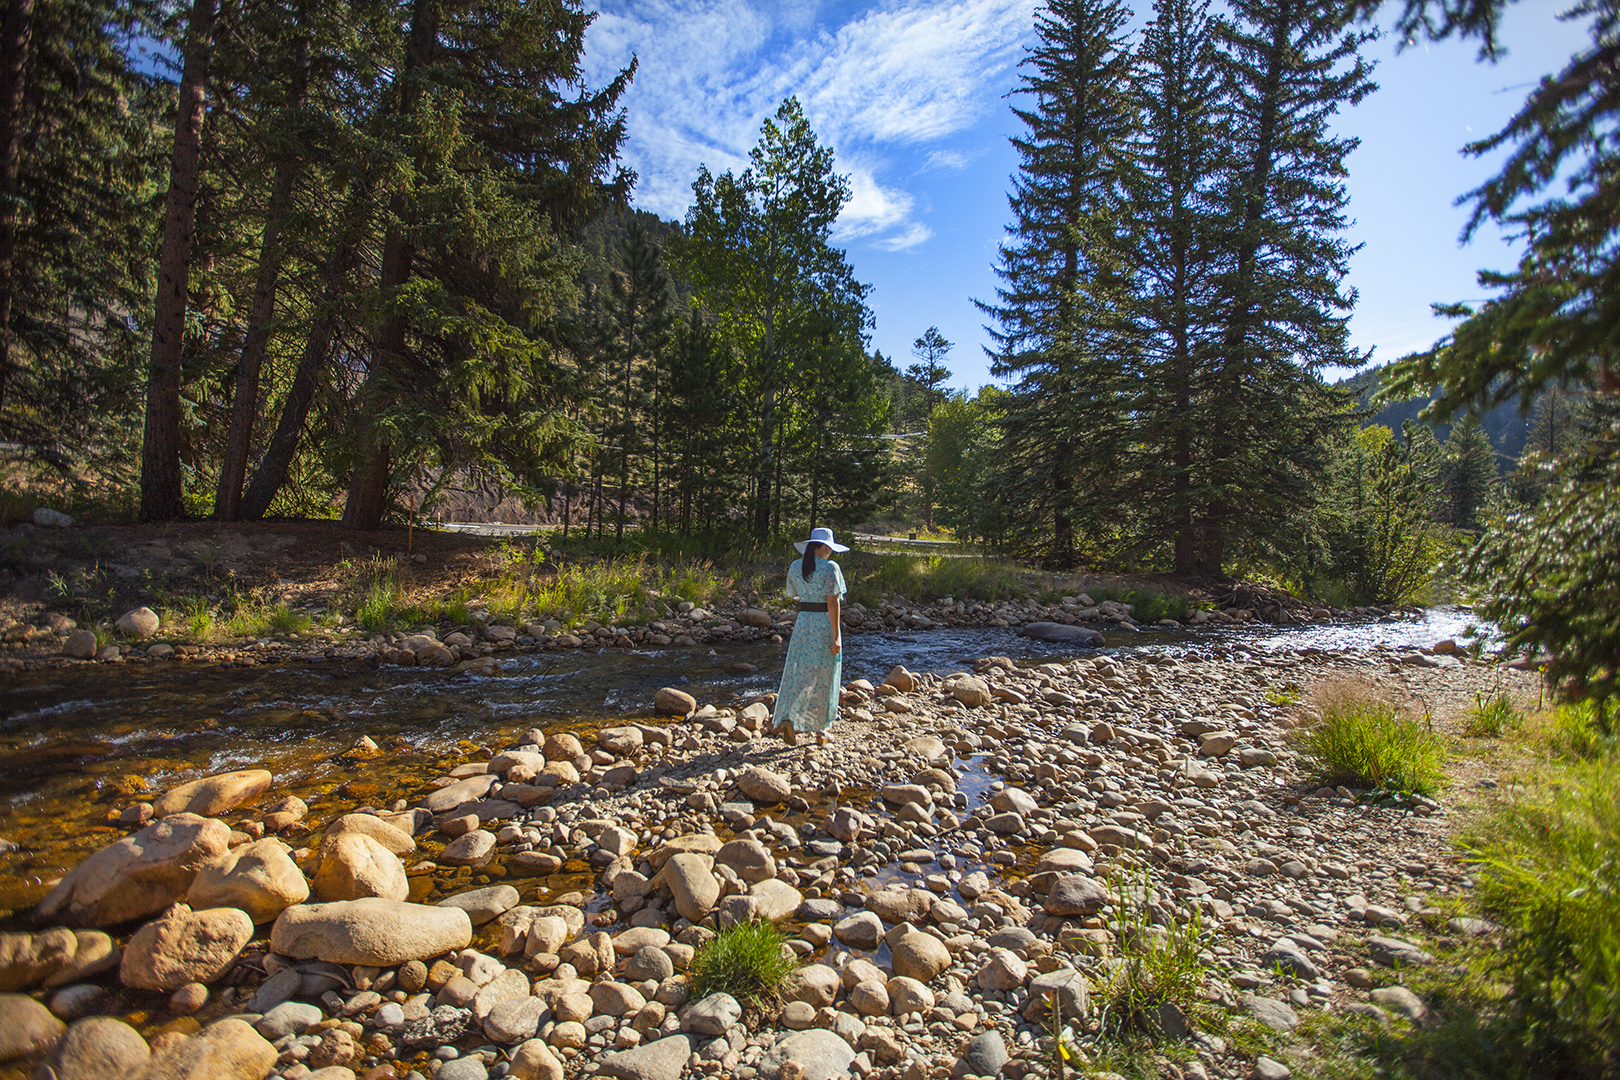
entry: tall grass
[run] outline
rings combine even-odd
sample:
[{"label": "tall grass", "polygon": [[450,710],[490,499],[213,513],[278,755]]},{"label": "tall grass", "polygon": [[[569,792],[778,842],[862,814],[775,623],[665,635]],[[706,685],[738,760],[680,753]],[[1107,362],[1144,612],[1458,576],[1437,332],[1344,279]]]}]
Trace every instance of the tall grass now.
[{"label": "tall grass", "polygon": [[1506,928],[1502,968],[1513,984],[1505,1006],[1508,1019],[1532,1057],[1535,1075],[1604,1078],[1620,1077],[1620,757],[1610,756],[1571,764],[1488,815],[1466,843],[1483,912]]},{"label": "tall grass", "polygon": [[762,920],[735,924],[719,931],[715,937],[698,949],[691,964],[693,1001],[714,993],[727,993],[740,1001],[769,1006],[778,999],[781,985],[797,970],[797,962],[785,948],[785,938],[773,924]]},{"label": "tall grass", "polygon": [[1160,1009],[1169,1005],[1190,1014],[1205,980],[1206,966],[1200,954],[1204,951],[1202,919],[1198,908],[1189,906],[1184,915],[1172,909],[1156,908],[1148,903],[1152,893],[1152,880],[1143,874],[1130,881],[1118,877],[1110,882],[1110,892],[1114,894],[1114,915],[1111,925],[1121,945],[1121,955],[1110,964],[1109,974],[1097,988],[1103,1032],[1157,1036],[1161,1032]]},{"label": "tall grass", "polygon": [[1585,701],[1576,703],[1565,703],[1532,717],[1526,725],[1530,741],[1556,758],[1576,761],[1597,759],[1620,754],[1620,706]]},{"label": "tall grass", "polygon": [[897,555],[850,552],[838,556],[850,589],[850,600],[870,606],[880,605],[896,595],[901,595],[914,602],[925,602],[950,597],[957,600],[993,601],[1024,598],[1028,592],[1017,572],[1004,564],[977,558],[943,556]]},{"label": "tall grass", "polygon": [[1465,715],[1462,732],[1466,737],[1499,737],[1522,728],[1525,718],[1509,696],[1498,691],[1490,694],[1476,693],[1475,702]]},{"label": "tall grass", "polygon": [[1304,761],[1316,781],[1330,786],[1345,785],[1380,791],[1429,795],[1444,786],[1445,745],[1426,718],[1420,720],[1407,714],[1405,710],[1367,685],[1354,682],[1326,683],[1316,692],[1321,718],[1304,730],[1300,738]]}]

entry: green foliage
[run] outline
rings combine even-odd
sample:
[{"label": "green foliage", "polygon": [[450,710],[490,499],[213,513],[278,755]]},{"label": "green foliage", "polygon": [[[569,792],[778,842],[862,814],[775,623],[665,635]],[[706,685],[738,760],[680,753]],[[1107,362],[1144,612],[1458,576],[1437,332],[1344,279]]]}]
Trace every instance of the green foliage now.
[{"label": "green foliage", "polygon": [[1476,693],[1475,702],[1465,715],[1462,732],[1465,736],[1498,738],[1506,734],[1520,730],[1525,722],[1525,717],[1508,695],[1499,691],[1489,693]]},{"label": "green foliage", "polygon": [[1540,1075],[1601,1078],[1620,1073],[1620,874],[1620,758],[1609,757],[1572,766],[1493,811],[1466,842],[1482,912],[1506,929],[1502,968],[1513,986],[1503,1006],[1527,1053],[1525,1063]]},{"label": "green foliage", "polygon": [[1427,723],[1406,715],[1397,705],[1354,683],[1330,684],[1317,691],[1321,718],[1303,731],[1300,738],[1304,762],[1315,781],[1330,786],[1346,785],[1386,793],[1433,794],[1445,784],[1445,743]]},{"label": "green foliage", "polygon": [[768,1007],[777,1001],[780,987],[797,969],[797,962],[786,948],[786,940],[773,924],[763,921],[751,921],[724,928],[697,950],[691,965],[693,1001],[714,993],[727,993],[742,1002]]},{"label": "green foliage", "polygon": [[1615,755],[1620,749],[1620,706],[1611,701],[1605,702],[1587,700],[1560,704],[1531,718],[1528,725],[1532,742],[1558,758],[1568,760],[1593,760]]},{"label": "green foliage", "polygon": [[1144,874],[1130,884],[1118,879],[1110,883],[1114,908],[1112,927],[1121,945],[1119,957],[1108,965],[1108,975],[1096,989],[1104,1033],[1155,1035],[1160,1032],[1159,1009],[1169,1005],[1186,1012],[1192,1012],[1208,972],[1202,956],[1204,950],[1202,917],[1197,907],[1189,905],[1184,916],[1176,908],[1155,902],[1151,879]]},{"label": "green foliage", "polygon": [[1027,591],[1017,573],[1001,563],[972,557],[891,555],[851,552],[838,557],[850,589],[849,600],[871,606],[881,605],[897,594],[910,600],[926,602],[949,596],[959,600],[990,601],[1025,597]]}]

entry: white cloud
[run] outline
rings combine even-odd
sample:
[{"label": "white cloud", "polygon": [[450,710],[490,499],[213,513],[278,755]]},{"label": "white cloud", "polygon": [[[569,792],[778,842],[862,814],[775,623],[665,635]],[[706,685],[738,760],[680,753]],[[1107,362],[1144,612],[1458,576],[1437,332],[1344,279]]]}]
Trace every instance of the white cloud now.
[{"label": "white cloud", "polygon": [[924,162],[924,169],[936,169],[956,171],[964,168],[973,161],[974,155],[958,149],[945,149],[930,152]]},{"label": "white cloud", "polygon": [[[897,0],[841,24],[826,21],[826,6],[810,0],[602,0],[601,12],[588,34],[584,73],[591,86],[605,83],[635,53],[641,66],[624,100],[630,124],[624,158],[637,172],[636,205],[670,216],[681,216],[690,202],[690,186],[700,162],[716,173],[743,168],[761,123],[788,94],[798,95],[819,138],[833,146],[856,191],[838,221],[841,239],[890,235],[874,242],[895,251],[918,245],[933,233],[911,218],[918,204],[912,193],[880,183],[888,155],[900,147],[930,144],[967,130],[999,106],[1030,30],[1036,0]],[[939,148],[929,154],[927,167],[962,168],[971,158],[960,150]]]}]

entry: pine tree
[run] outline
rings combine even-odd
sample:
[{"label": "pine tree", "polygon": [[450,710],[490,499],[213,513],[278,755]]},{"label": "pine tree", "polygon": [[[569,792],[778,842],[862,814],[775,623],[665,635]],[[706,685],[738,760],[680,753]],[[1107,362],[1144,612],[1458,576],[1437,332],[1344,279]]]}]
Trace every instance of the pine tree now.
[{"label": "pine tree", "polygon": [[1474,531],[1483,525],[1481,514],[1499,481],[1495,452],[1476,415],[1468,414],[1452,427],[1444,444],[1444,455],[1440,473],[1440,486],[1444,496],[1445,520],[1455,528]]},{"label": "pine tree", "polygon": [[908,366],[906,373],[908,382],[915,384],[919,406],[907,423],[910,431],[923,433],[920,439],[909,440],[907,448],[908,468],[920,489],[925,529],[933,531],[934,479],[930,466],[930,420],[935,408],[947,398],[944,386],[951,373],[942,363],[954,346],[932,325],[913,344],[913,354],[920,362]]},{"label": "pine tree", "polygon": [[1143,128],[1127,179],[1130,201],[1129,247],[1138,284],[1133,311],[1140,363],[1136,408],[1142,437],[1116,465],[1123,483],[1135,488],[1129,501],[1137,507],[1137,529],[1149,546],[1173,536],[1174,567],[1180,574],[1194,570],[1200,557],[1194,516],[1208,495],[1211,480],[1199,436],[1207,427],[1213,401],[1208,377],[1216,319],[1215,277],[1219,267],[1221,210],[1214,196],[1219,179],[1233,167],[1219,117],[1219,100],[1210,90],[1217,85],[1218,58],[1213,45],[1207,1],[1161,0],[1143,35],[1136,92],[1141,103]]},{"label": "pine tree", "polygon": [[1331,120],[1343,104],[1355,104],[1375,88],[1359,49],[1370,34],[1348,31],[1338,9],[1301,0],[1233,0],[1230,16],[1215,20],[1215,33],[1223,52],[1222,125],[1236,161],[1218,193],[1225,213],[1215,299],[1220,309],[1210,368],[1206,498],[1198,509],[1199,570],[1220,576],[1235,547],[1271,549],[1288,543],[1313,496],[1312,477],[1323,465],[1324,437],[1343,415],[1334,396],[1316,375],[1327,367],[1356,367],[1363,361],[1348,345],[1348,317],[1356,295],[1344,283],[1353,248],[1341,235],[1346,223],[1345,159],[1358,142],[1330,135]]},{"label": "pine tree", "polygon": [[1125,363],[1120,323],[1123,282],[1120,236],[1124,156],[1136,122],[1130,97],[1131,57],[1125,43],[1130,10],[1111,0],[1055,0],[1036,14],[1037,44],[1026,53],[1019,93],[1030,99],[1029,107],[1013,109],[1028,131],[1012,140],[1021,160],[1009,199],[1014,217],[1013,238],[1002,246],[996,302],[977,305],[994,320],[992,373],[1018,379],[1003,419],[1008,482],[1003,494],[1049,562],[1066,566],[1078,557],[1076,528],[1086,511],[1105,501],[1111,451],[1124,432],[1120,399]]}]

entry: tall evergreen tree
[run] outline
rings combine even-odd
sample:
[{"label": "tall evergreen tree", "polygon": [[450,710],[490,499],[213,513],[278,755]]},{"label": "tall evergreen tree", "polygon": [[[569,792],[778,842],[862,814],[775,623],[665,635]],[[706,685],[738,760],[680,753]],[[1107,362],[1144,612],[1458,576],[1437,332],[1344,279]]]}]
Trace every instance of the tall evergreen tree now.
[{"label": "tall evergreen tree", "polygon": [[1476,416],[1469,414],[1452,426],[1444,445],[1444,454],[1440,471],[1440,484],[1444,499],[1443,508],[1447,522],[1458,529],[1477,530],[1483,524],[1482,513],[1499,481],[1495,450]]},{"label": "tall evergreen tree", "polygon": [[1342,238],[1347,200],[1345,159],[1358,140],[1333,137],[1329,126],[1339,109],[1373,92],[1369,64],[1358,51],[1370,34],[1349,30],[1338,9],[1301,0],[1234,0],[1214,28],[1223,52],[1222,126],[1236,159],[1220,190],[1225,215],[1216,298],[1220,311],[1211,367],[1207,497],[1198,510],[1199,570],[1219,576],[1235,547],[1287,543],[1296,516],[1312,497],[1312,475],[1322,464],[1323,437],[1343,414],[1316,374],[1327,367],[1357,367],[1363,360],[1348,346],[1348,319],[1356,293],[1344,284],[1354,247]]},{"label": "tall evergreen tree", "polygon": [[1078,556],[1077,527],[1107,479],[1111,440],[1123,435],[1120,405],[1122,378],[1120,230],[1124,157],[1136,122],[1130,96],[1132,58],[1125,42],[1130,10],[1114,0],[1055,0],[1036,13],[1036,43],[1026,54],[1018,93],[1030,99],[1029,107],[1013,109],[1028,131],[1012,140],[1021,162],[1009,199],[1014,217],[1011,239],[1002,245],[996,301],[978,305],[993,321],[992,373],[1018,380],[1004,415],[1006,496],[1053,564],[1071,564]]}]

